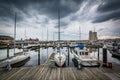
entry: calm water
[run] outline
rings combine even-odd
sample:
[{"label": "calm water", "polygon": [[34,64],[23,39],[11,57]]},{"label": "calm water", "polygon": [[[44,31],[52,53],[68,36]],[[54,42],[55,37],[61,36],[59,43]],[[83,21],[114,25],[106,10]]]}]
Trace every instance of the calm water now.
[{"label": "calm water", "polygon": [[[46,49],[43,48],[43,50],[41,47],[40,52],[40,64],[43,64],[51,54],[51,53],[56,52],[57,52],[57,49],[50,48]],[[23,66],[28,66],[26,67],[33,66],[37,66],[38,64],[38,52],[36,51],[30,51],[28,52],[30,55],[30,60]],[[110,56],[112,55],[109,53],[109,51],[107,51],[108,53],[108,62],[114,62],[112,63],[120,65],[120,60],[119,60]],[[0,49],[0,60],[6,58],[7,56],[7,49]],[[74,65],[72,61],[73,56],[74,58],[73,54],[70,53],[70,57],[69,66],[73,67]],[[61,52],[64,52],[67,56],[68,50],[67,52],[67,48],[63,48],[62,50],[61,48]],[[93,52],[92,51],[91,55],[97,58],[97,53],[98,55],[97,51]],[[10,49],[9,52],[10,56],[13,56],[14,54],[13,55],[14,51],[13,49]],[[100,60],[102,60],[102,49],[98,50],[100,51]],[[23,50],[19,49],[16,49],[15,48],[15,52],[19,52]],[[67,63],[68,59],[67,59],[66,64],[67,66]]]}]

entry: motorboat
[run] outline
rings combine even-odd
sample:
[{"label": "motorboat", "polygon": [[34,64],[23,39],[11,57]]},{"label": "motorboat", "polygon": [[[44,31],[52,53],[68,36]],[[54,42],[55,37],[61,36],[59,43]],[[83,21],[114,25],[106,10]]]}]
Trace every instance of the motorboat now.
[{"label": "motorboat", "polygon": [[91,54],[89,51],[90,50],[85,47],[86,46],[81,45],[79,45],[74,48],[74,52],[73,53],[74,57],[73,61],[77,63],[78,64],[80,64],[84,66],[97,66],[98,64],[97,63],[97,59],[92,55]]}]

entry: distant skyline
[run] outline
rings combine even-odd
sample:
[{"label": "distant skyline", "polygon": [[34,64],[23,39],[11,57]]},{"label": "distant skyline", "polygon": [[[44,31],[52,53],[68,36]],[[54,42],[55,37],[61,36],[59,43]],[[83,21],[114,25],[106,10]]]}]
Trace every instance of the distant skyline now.
[{"label": "distant skyline", "polygon": [[111,38],[120,38],[120,0],[0,0],[0,35],[4,35],[11,36],[13,37],[14,31],[14,25],[15,11],[17,14],[17,22],[16,39],[35,38],[33,39],[38,38],[41,40],[47,40],[47,27],[48,29],[48,36],[49,34],[48,40],[53,40],[53,34],[54,36],[54,40],[57,40],[58,38],[58,33],[57,35],[58,27],[58,4],[60,4],[60,12],[61,36],[61,40],[78,40],[79,38],[79,28],[80,26],[81,39],[84,40],[89,39],[89,32],[90,30],[94,31],[94,27],[98,35],[99,40],[100,39]]}]

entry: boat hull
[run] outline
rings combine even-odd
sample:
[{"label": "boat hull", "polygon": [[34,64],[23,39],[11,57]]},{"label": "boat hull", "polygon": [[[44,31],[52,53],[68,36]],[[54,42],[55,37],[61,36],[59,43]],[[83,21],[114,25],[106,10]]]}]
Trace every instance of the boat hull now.
[{"label": "boat hull", "polygon": [[65,54],[61,53],[62,54],[57,53],[57,55],[56,53],[54,57],[56,65],[59,67],[63,67],[64,66],[66,61],[66,57]]},{"label": "boat hull", "polygon": [[5,67],[9,64],[13,67],[18,67],[24,65],[30,58],[30,56],[28,55],[19,55],[15,56],[13,58],[9,59],[6,60],[1,62],[0,65],[0,67]]},{"label": "boat hull", "polygon": [[[89,63],[85,62],[81,62],[80,65],[82,65],[84,67],[98,67],[99,65],[97,62],[94,64],[87,62]],[[74,66],[77,67],[78,67],[79,63],[77,59],[73,58],[72,61],[74,62]]]},{"label": "boat hull", "polygon": [[14,68],[15,67],[20,67],[24,65],[24,64],[30,60],[30,57],[27,58],[21,61],[17,62],[13,64],[10,64],[12,65],[10,66]]}]

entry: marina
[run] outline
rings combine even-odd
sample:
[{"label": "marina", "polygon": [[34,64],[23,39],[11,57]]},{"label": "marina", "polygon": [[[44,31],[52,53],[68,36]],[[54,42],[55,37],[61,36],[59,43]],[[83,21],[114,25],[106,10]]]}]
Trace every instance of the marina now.
[{"label": "marina", "polygon": [[97,67],[89,68],[86,67],[81,70],[76,69],[78,68],[72,67],[65,67],[61,68],[53,67],[55,68],[51,67],[50,66],[50,62],[53,57],[54,57],[54,52],[48,59],[45,63],[39,66],[32,67],[28,67],[14,68],[10,71],[2,70],[1,68],[0,75],[0,79],[3,80],[32,80],[30,79],[39,80],[44,80],[42,79],[47,80],[94,80],[92,79],[97,80],[119,80],[120,78],[120,68],[116,66],[113,65],[113,69],[104,67],[100,68]]},{"label": "marina", "polygon": [[99,0],[101,1],[95,0],[10,0],[1,0],[0,3],[0,80],[120,80],[120,29],[119,24],[120,26],[120,19],[119,10],[120,0]]}]

